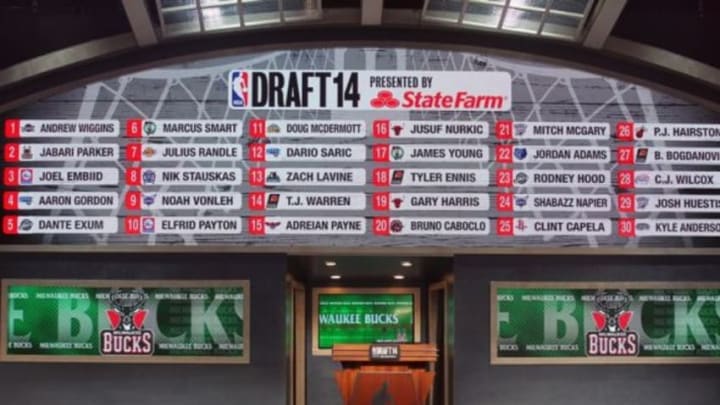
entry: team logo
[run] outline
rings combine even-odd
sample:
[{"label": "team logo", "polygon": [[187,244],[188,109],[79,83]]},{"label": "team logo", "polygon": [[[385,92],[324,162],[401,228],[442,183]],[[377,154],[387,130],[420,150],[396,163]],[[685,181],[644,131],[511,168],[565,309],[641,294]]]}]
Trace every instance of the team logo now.
[{"label": "team logo", "polygon": [[398,146],[392,146],[391,151],[391,156],[393,160],[400,160],[402,159],[404,155],[404,151],[402,147]]},{"label": "team logo", "polygon": [[248,88],[249,76],[248,72],[242,71],[234,70],[230,72],[230,96],[231,106],[235,108],[243,108],[249,105],[249,93]]},{"label": "team logo", "polygon": [[393,204],[396,209],[397,209],[401,208],[403,201],[403,199],[399,198],[394,198],[392,201]]},{"label": "team logo", "polygon": [[157,129],[157,125],[152,121],[145,121],[143,125],[143,132],[147,135],[153,135],[156,133]]},{"label": "team logo", "polygon": [[110,309],[106,310],[106,316],[111,329],[102,331],[100,336],[101,350],[102,355],[151,355],[154,350],[154,337],[152,331],[143,328],[149,311],[144,307],[148,297],[142,289],[123,289],[115,288],[110,291],[109,298]]},{"label": "team logo", "polygon": [[151,217],[146,217],[142,218],[142,233],[148,233],[150,234],[155,232],[155,219]]},{"label": "team logo", "polygon": [[650,230],[651,226],[649,223],[643,222],[638,222],[635,227],[637,231],[646,231]]},{"label": "team logo", "polygon": [[513,154],[515,158],[519,160],[523,160],[527,157],[528,153],[527,154],[527,149],[523,147],[516,147]]},{"label": "team logo", "polygon": [[514,123],[514,135],[520,137],[522,137],[525,133],[527,129],[527,124],[521,123]]},{"label": "team logo", "polygon": [[404,176],[404,170],[394,170],[392,174],[391,183],[395,185],[399,185],[402,184]]},{"label": "team logo", "polygon": [[269,171],[267,174],[266,179],[266,183],[279,183],[281,180],[277,172],[273,171]]},{"label": "team logo", "polygon": [[22,131],[25,133],[33,133],[35,130],[35,126],[29,123],[27,123],[22,127]]},{"label": "team logo", "polygon": [[370,100],[370,103],[372,107],[377,109],[385,107],[393,109],[400,106],[400,101],[396,98],[394,96],[392,92],[388,90],[381,90],[377,93],[376,97]]},{"label": "team logo", "polygon": [[33,169],[29,168],[23,168],[25,169],[20,169],[19,173],[20,183],[24,185],[29,185],[33,183]]},{"label": "team logo", "polygon": [[267,126],[266,132],[270,134],[275,134],[280,133],[280,126],[276,124],[271,124]]},{"label": "team logo", "polygon": [[515,184],[524,185],[528,180],[528,175],[522,172],[519,172],[515,177],[514,182]]},{"label": "team logo", "polygon": [[635,137],[637,139],[642,139],[646,130],[645,127],[641,126],[636,130]]},{"label": "team logo", "polygon": [[20,196],[18,197],[18,201],[23,205],[27,206],[31,206],[33,201],[33,198],[30,196],[24,195],[26,196]]},{"label": "team logo", "polygon": [[31,230],[33,226],[33,222],[29,219],[24,219],[20,222],[19,227],[19,229],[22,231],[29,231]]},{"label": "team logo", "polygon": [[595,310],[591,313],[597,331],[588,332],[586,336],[586,355],[591,356],[636,356],[639,352],[639,345],[638,336],[635,332],[629,331],[630,323],[634,314],[629,309],[631,302],[631,296],[625,291],[598,291],[595,295],[593,301]]},{"label": "team logo", "polygon": [[149,146],[148,146],[144,149],[143,154],[143,156],[147,158],[151,158],[156,155],[157,151],[153,147]]},{"label": "team logo", "polygon": [[527,223],[523,220],[525,219],[518,219],[515,226],[517,230],[521,231],[525,231],[528,227]]},{"label": "team logo", "polygon": [[395,125],[391,128],[392,130],[394,135],[396,136],[400,136],[403,130],[403,127],[399,125]]},{"label": "team logo", "polygon": [[635,176],[635,183],[639,185],[646,185],[650,183],[650,176],[647,174],[641,174]]},{"label": "team logo", "polygon": [[156,195],[154,194],[147,194],[143,195],[143,203],[147,206],[151,206],[155,203]]},{"label": "team logo", "polygon": [[146,169],[142,174],[143,180],[143,184],[150,185],[155,183],[157,177],[155,172],[150,169]]},{"label": "team logo", "polygon": [[638,209],[645,209],[648,205],[649,202],[649,198],[647,197],[641,196],[637,196],[636,199],[636,205]]},{"label": "team logo", "polygon": [[268,196],[266,204],[266,208],[271,209],[276,209],[278,206],[280,199],[280,194],[274,193],[270,193],[272,194],[268,194]]},{"label": "team logo", "polygon": [[21,159],[25,160],[29,160],[33,158],[33,155],[31,146],[27,145],[23,147],[22,156],[21,154]]},{"label": "team logo", "polygon": [[638,148],[637,152],[636,153],[635,163],[645,163],[647,159],[648,153],[649,152],[648,148]]},{"label": "team logo", "polygon": [[275,147],[267,147],[266,150],[266,154],[274,157],[277,158],[280,156],[281,150],[279,147],[273,146]]},{"label": "team logo", "polygon": [[281,224],[281,222],[279,221],[274,221],[272,222],[266,221],[264,225],[271,229],[275,229],[279,227]]},{"label": "team logo", "polygon": [[514,198],[514,203],[516,207],[521,208],[526,206],[528,197],[527,195],[516,195]]},{"label": "team logo", "polygon": [[396,220],[392,220],[390,225],[390,229],[392,233],[398,233],[402,232],[404,226],[401,220],[395,219]]}]

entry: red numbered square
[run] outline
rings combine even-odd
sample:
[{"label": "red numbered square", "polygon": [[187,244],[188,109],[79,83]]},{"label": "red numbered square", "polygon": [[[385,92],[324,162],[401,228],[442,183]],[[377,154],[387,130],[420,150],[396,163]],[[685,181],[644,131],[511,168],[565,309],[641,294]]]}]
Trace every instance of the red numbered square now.
[{"label": "red numbered square", "polygon": [[498,169],[496,172],[496,181],[497,187],[502,187],[509,188],[513,187],[513,169]]},{"label": "red numbered square", "polygon": [[260,236],[265,235],[265,217],[260,216],[248,217],[248,227],[250,235],[255,235]]},{"label": "red numbered square", "polygon": [[126,234],[135,235],[141,234],[141,228],[142,218],[139,216],[129,216],[124,218],[125,232]]},{"label": "red numbered square", "polygon": [[249,182],[251,186],[263,187],[265,185],[265,181],[266,175],[265,168],[251,168],[248,175],[249,177]]},{"label": "red numbered square", "polygon": [[372,200],[373,210],[378,211],[385,211],[389,210],[390,206],[390,193],[386,192],[381,193],[374,193]]},{"label": "red numbered square", "polygon": [[635,188],[635,179],[634,181],[635,176],[633,170],[621,170],[617,172],[617,183],[619,188],[624,189],[631,189]]},{"label": "red numbered square", "polygon": [[496,210],[504,212],[511,212],[514,210],[513,197],[513,193],[498,193],[496,199]]},{"label": "red numbered square", "polygon": [[501,163],[513,163],[513,145],[497,145],[495,152],[495,158],[496,162]]},{"label": "red numbered square", "polygon": [[373,160],[377,162],[390,162],[390,145],[384,144],[382,145],[373,145],[372,152]]},{"label": "red numbered square", "polygon": [[5,145],[4,152],[4,160],[7,162],[18,162],[20,159],[20,145],[16,143],[10,143]]},{"label": "red numbered square", "polygon": [[372,223],[373,230],[373,234],[377,236],[390,236],[390,217],[374,217]]},{"label": "red numbered square", "polygon": [[126,185],[131,186],[138,186],[142,185],[142,168],[136,167],[138,168],[129,168],[126,170],[125,177]]},{"label": "red numbered square", "polygon": [[380,187],[385,187],[390,185],[390,169],[386,168],[377,168],[373,170],[373,185]]},{"label": "red numbered square", "polygon": [[635,218],[622,218],[618,220],[618,234],[620,237],[631,238],[636,237],[636,222]]},{"label": "red numbered square", "polygon": [[248,151],[250,161],[259,162],[264,162],[266,159],[266,144],[250,144]]},{"label": "red numbered square", "polygon": [[514,137],[513,130],[513,121],[507,120],[497,121],[495,125],[495,130],[496,138],[500,140],[510,140]]},{"label": "red numbered square", "polygon": [[616,152],[617,154],[617,160],[618,164],[625,165],[630,165],[635,163],[634,154],[634,147],[630,146],[625,146],[621,147],[618,147]]},{"label": "red numbered square", "polygon": [[16,138],[20,137],[20,119],[9,119],[5,121],[4,129],[4,133],[6,138]]},{"label": "red numbered square", "polygon": [[18,198],[18,192],[11,191],[13,192],[5,192],[2,194],[3,198],[2,206],[4,210],[17,210]]},{"label": "red numbered square", "polygon": [[514,232],[513,233],[514,227],[514,219],[510,217],[502,217],[497,219],[496,226],[496,232],[498,236],[502,236],[504,237],[509,236],[513,236]]},{"label": "red numbered square", "polygon": [[142,144],[136,143],[132,143],[127,145],[126,150],[126,160],[133,162],[137,162],[142,160]]},{"label": "red numbered square", "polygon": [[131,210],[138,210],[142,209],[142,193],[137,191],[128,191],[125,196],[125,205],[126,209]]},{"label": "red numbered square", "polygon": [[636,208],[635,205],[635,194],[619,194],[617,197],[617,207],[619,212],[626,213],[634,213]]},{"label": "red numbered square", "polygon": [[248,205],[251,210],[256,211],[260,211],[265,209],[265,192],[252,192],[248,194]]},{"label": "red numbered square", "polygon": [[391,129],[389,120],[374,120],[372,126],[372,132],[374,138],[382,138],[386,139],[389,138]]},{"label": "red numbered square", "polygon": [[266,120],[262,119],[251,119],[249,122],[249,136],[252,138],[266,138]]},{"label": "red numbered square", "polygon": [[131,119],[126,121],[126,136],[130,138],[138,138],[143,136],[143,119]]},{"label": "red numbered square", "polygon": [[20,181],[19,176],[19,168],[5,168],[3,172],[3,184],[6,186],[18,186]]},{"label": "red numbered square", "polygon": [[18,220],[18,216],[4,216],[3,219],[2,230],[3,234],[10,235],[14,235],[18,233],[18,225],[17,227]]},{"label": "red numbered square", "polygon": [[618,140],[623,141],[632,141],[634,132],[634,126],[633,122],[618,122],[616,125],[616,136]]}]

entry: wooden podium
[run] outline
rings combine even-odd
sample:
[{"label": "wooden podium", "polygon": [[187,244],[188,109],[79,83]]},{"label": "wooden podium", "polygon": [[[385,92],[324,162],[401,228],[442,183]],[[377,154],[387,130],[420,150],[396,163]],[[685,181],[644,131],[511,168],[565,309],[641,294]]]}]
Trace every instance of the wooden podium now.
[{"label": "wooden podium", "polygon": [[432,388],[435,373],[427,370],[428,364],[437,361],[438,353],[434,344],[381,344],[346,344],[333,346],[332,353],[333,360],[341,362],[343,369],[336,372],[336,379],[345,405],[424,405]]}]

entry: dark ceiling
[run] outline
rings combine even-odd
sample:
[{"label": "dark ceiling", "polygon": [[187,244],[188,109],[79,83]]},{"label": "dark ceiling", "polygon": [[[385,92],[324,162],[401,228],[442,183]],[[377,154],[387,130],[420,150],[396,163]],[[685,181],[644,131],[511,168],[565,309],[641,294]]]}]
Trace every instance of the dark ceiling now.
[{"label": "dark ceiling", "polygon": [[[24,60],[86,41],[129,32],[130,28],[120,0],[0,0],[0,68],[7,67]],[[629,0],[627,5],[614,30],[613,35],[666,49],[720,68],[720,0]],[[422,0],[385,0],[386,8],[422,8]],[[323,0],[323,8],[359,7],[361,0]],[[155,0],[136,0],[148,2],[153,13]]]},{"label": "dark ceiling", "polygon": [[[357,285],[366,285],[395,283],[400,286],[404,285],[439,281],[452,272],[452,259],[445,257],[407,257],[385,256],[290,256],[289,261],[289,267],[296,279],[310,282],[314,284],[325,284],[342,283],[350,281]],[[341,280],[331,280],[330,275],[341,275]],[[401,275],[406,277],[402,280],[394,280],[394,275]],[[411,267],[403,267],[402,262],[411,262]],[[334,262],[335,266],[329,267],[325,264],[329,261]]]}]

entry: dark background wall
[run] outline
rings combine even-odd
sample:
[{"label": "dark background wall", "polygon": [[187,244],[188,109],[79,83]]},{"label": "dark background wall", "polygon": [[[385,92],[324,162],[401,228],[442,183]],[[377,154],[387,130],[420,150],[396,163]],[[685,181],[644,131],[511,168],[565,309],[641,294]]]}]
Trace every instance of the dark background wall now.
[{"label": "dark background wall", "polygon": [[116,254],[15,254],[0,256],[0,278],[147,279],[249,279],[251,283],[251,363],[247,365],[172,365],[86,364],[36,364],[0,363],[0,402],[4,405],[28,404],[89,405],[145,405],[249,404],[282,405],[286,400],[286,390],[284,281],[286,270],[285,256],[248,255]]},{"label": "dark background wall", "polygon": [[455,375],[454,396],[456,405],[477,404],[507,405],[540,404],[621,404],[648,405],[681,404],[688,405],[717,403],[720,399],[720,365],[594,366],[490,366],[490,342],[489,323],[490,281],[720,281],[720,257],[613,257],[527,256],[513,257],[461,256],[455,258]]}]

